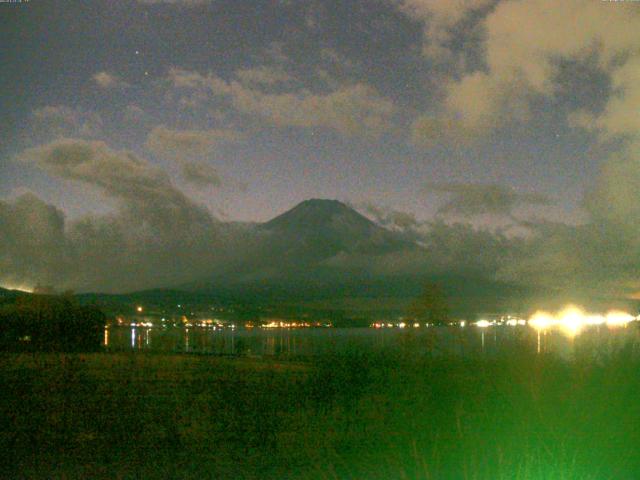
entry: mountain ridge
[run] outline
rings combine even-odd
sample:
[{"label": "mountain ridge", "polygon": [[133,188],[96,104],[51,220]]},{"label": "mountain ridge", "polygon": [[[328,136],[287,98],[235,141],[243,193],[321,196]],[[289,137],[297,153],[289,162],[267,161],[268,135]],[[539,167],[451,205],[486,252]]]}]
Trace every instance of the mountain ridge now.
[{"label": "mountain ridge", "polygon": [[463,312],[477,307],[485,311],[492,310],[505,299],[521,297],[517,285],[503,284],[491,279],[490,273],[477,272],[471,275],[453,271],[446,272],[429,265],[429,251],[402,234],[379,225],[342,202],[328,199],[309,199],[263,223],[229,223],[225,234],[229,241],[217,257],[220,261],[210,266],[210,275],[177,285],[160,285],[152,289],[111,295],[96,293],[81,294],[83,301],[99,300],[108,304],[120,301],[131,302],[144,299],[152,303],[180,303],[189,299],[198,303],[210,301],[228,302],[238,305],[304,305],[310,302],[320,302],[329,310],[347,299],[358,300],[362,305],[374,302],[392,303],[399,299],[408,302],[420,295],[426,284],[439,283],[451,298],[454,311]]},{"label": "mountain ridge", "polygon": [[253,284],[260,284],[263,290],[270,284],[277,289],[289,284],[285,290],[290,291],[300,287],[311,289],[330,283],[360,282],[371,276],[372,261],[394,254],[399,255],[405,252],[418,252],[421,248],[396,232],[385,229],[347,205],[337,200],[315,198],[300,202],[292,208],[268,221],[245,229],[240,240],[236,239],[226,260],[209,279],[203,278],[187,286],[191,290],[228,288],[232,285],[248,287]]}]

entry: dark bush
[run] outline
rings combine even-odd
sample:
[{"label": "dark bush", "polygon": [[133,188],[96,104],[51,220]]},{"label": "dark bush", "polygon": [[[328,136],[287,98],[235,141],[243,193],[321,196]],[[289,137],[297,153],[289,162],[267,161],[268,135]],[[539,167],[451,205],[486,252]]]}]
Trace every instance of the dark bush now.
[{"label": "dark bush", "polygon": [[0,306],[0,350],[11,351],[96,351],[100,349],[106,317],[100,310],[94,307],[77,305],[71,299],[64,297],[39,296],[18,299],[15,303]]}]

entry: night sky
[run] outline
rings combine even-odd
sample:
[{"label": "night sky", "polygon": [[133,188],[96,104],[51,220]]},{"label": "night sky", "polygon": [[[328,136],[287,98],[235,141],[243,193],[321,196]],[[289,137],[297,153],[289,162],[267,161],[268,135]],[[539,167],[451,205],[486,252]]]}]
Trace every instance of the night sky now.
[{"label": "night sky", "polygon": [[[263,222],[309,198],[337,198],[376,220],[411,219],[393,226],[427,233],[434,225],[461,223],[526,242],[524,260],[495,268],[498,278],[553,278],[596,279],[629,296],[640,287],[635,275],[640,259],[637,221],[640,203],[640,4],[634,2],[572,1],[418,0],[281,1],[203,0],[32,1],[0,4],[0,66],[4,87],[0,91],[0,261],[2,281],[7,287],[59,281],[77,289],[100,288],[97,276],[116,275],[105,258],[127,251],[121,263],[152,253],[160,266],[167,251],[192,249],[177,269],[191,269],[208,249],[197,243],[225,221]],[[79,258],[93,264],[92,273],[69,273]],[[159,243],[148,246],[147,235]],[[186,279],[169,275],[168,282]]]}]

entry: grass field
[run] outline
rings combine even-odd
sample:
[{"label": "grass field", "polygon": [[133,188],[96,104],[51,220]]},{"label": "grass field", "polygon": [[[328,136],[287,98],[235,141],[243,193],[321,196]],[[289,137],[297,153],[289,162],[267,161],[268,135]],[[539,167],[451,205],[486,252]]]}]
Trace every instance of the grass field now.
[{"label": "grass field", "polygon": [[305,362],[281,362],[275,359],[225,359],[207,356],[144,354],[0,354],[0,443],[3,478],[57,478],[388,479],[633,479],[640,470],[640,358],[631,346],[608,356],[583,355],[569,362],[552,356],[514,352],[490,358],[451,358],[371,351],[324,357]]}]

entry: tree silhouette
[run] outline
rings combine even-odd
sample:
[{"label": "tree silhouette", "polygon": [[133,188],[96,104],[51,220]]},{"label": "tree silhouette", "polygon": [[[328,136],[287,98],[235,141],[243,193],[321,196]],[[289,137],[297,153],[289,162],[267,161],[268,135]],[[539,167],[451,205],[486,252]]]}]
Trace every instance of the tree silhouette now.
[{"label": "tree silhouette", "polygon": [[92,351],[99,350],[106,321],[105,315],[96,307],[79,305],[73,297],[67,296],[37,295],[23,295],[11,302],[0,305],[0,350]]}]

